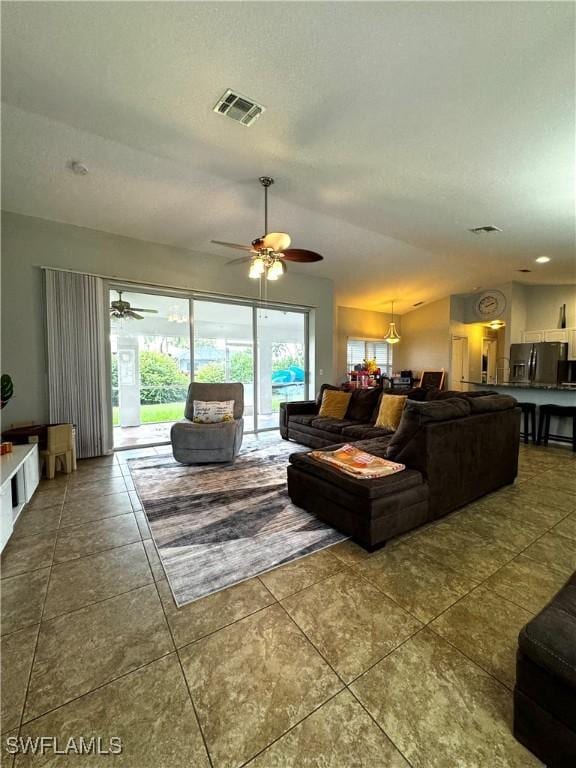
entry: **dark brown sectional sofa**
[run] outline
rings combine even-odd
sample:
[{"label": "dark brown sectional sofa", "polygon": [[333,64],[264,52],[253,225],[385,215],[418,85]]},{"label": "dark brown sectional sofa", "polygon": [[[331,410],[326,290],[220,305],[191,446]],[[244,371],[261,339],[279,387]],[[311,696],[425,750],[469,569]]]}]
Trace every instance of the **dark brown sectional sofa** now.
[{"label": "dark brown sectional sofa", "polygon": [[389,431],[374,427],[382,394],[382,389],[354,390],[344,420],[318,416],[323,393],[327,389],[340,389],[331,385],[323,384],[316,400],[287,403],[282,403],[280,409],[280,430],[282,437],[314,448],[318,448],[344,441],[354,442],[359,440],[387,436]]},{"label": "dark brown sectional sofa", "polygon": [[546,607],[521,630],[519,637],[516,683],[514,693],[514,736],[551,768],[573,768],[576,764],[576,572]]},{"label": "dark brown sectional sofa", "polygon": [[288,471],[288,491],[293,502],[347,533],[367,549],[377,548],[391,538],[450,512],[513,481],[517,474],[520,422],[520,411],[512,397],[490,393],[422,393],[418,396],[431,396],[436,399],[423,402],[408,398],[399,428],[395,433],[375,428],[372,420],[358,423],[353,418],[323,420],[317,416],[319,406],[315,401],[287,404],[282,415],[281,436],[312,447],[337,446],[349,441],[373,454],[406,464],[406,471],[376,480],[358,480],[317,462],[306,453],[292,454]]}]

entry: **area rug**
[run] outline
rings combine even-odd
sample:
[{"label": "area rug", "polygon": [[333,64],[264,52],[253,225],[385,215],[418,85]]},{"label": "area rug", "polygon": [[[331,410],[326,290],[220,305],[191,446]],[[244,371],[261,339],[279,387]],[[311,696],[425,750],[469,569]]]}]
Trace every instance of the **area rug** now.
[{"label": "area rug", "polygon": [[171,454],[129,460],[130,471],[150,527],[153,538],[176,603],[180,606],[332,545],[348,537],[291,503],[287,492],[286,471],[289,455],[299,447],[280,440],[257,440],[248,438],[234,465],[184,466],[175,462]]}]

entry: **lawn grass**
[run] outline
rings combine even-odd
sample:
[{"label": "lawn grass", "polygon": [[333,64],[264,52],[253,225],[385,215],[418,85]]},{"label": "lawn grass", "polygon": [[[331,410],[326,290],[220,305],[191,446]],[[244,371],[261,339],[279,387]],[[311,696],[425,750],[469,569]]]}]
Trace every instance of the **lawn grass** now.
[{"label": "lawn grass", "polygon": [[[141,423],[173,422],[183,418],[185,406],[185,401],[175,403],[140,405],[140,413]],[[274,394],[272,397],[272,407],[274,412],[278,412],[280,403],[284,401],[285,397]],[[117,405],[113,409],[113,426],[119,426],[119,409]]]},{"label": "lawn grass", "polygon": [[[140,405],[140,417],[142,423],[148,423],[176,421],[183,418],[185,403],[184,401],[181,402],[161,404]],[[119,407],[113,407],[113,425],[116,426],[119,424]]]}]

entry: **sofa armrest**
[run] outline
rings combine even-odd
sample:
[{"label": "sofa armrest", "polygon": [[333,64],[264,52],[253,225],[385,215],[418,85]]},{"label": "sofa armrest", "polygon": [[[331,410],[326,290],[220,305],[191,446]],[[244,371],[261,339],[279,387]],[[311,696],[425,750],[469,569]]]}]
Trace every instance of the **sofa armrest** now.
[{"label": "sofa armrest", "polygon": [[314,415],[318,413],[319,408],[315,400],[311,400],[305,401],[284,402],[280,404],[279,421],[280,432],[283,439],[288,439],[288,420],[291,415]]}]

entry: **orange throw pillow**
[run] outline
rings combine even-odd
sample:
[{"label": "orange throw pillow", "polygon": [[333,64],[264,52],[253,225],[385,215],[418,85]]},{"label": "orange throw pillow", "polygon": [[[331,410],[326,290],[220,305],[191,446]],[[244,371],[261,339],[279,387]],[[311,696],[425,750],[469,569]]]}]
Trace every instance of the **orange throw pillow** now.
[{"label": "orange throw pillow", "polygon": [[343,419],[347,410],[351,397],[351,393],[333,390],[325,390],[323,394],[322,401],[319,412],[319,416],[325,416],[339,419]]},{"label": "orange throw pillow", "polygon": [[399,425],[407,398],[405,395],[391,395],[383,394],[375,426],[395,431]]}]

